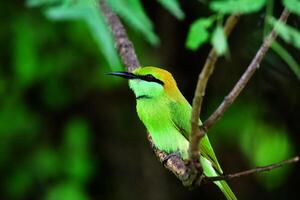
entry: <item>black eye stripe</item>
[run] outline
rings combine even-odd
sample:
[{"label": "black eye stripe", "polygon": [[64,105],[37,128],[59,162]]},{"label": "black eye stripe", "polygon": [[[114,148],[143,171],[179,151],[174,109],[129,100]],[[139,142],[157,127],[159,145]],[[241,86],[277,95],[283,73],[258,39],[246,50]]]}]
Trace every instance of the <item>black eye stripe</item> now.
[{"label": "black eye stripe", "polygon": [[155,79],[153,76],[148,74],[149,75],[144,76],[144,79],[148,81],[154,81]]},{"label": "black eye stripe", "polygon": [[138,77],[143,80],[150,82],[154,82],[158,83],[162,85],[164,85],[164,82],[156,78],[150,74],[146,74],[148,75],[139,75]]}]

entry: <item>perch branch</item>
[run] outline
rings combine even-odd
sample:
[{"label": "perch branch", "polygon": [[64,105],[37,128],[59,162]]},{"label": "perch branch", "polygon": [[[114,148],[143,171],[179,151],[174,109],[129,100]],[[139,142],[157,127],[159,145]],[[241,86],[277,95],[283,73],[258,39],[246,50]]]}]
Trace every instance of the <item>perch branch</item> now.
[{"label": "perch branch", "polygon": [[193,182],[194,178],[191,178],[190,169],[186,166],[185,162],[181,159],[181,157],[175,155],[171,157],[169,157],[165,162],[165,158],[169,155],[164,152],[156,148],[152,141],[150,134],[148,134],[148,140],[154,152],[158,158],[161,163],[164,163],[165,168],[166,168],[174,174],[183,184],[183,185],[188,186],[192,185],[192,180]]},{"label": "perch branch", "polygon": [[[190,162],[191,160],[191,165],[192,169],[197,170],[195,169],[200,167],[197,166],[199,159],[199,147],[198,145],[200,140],[204,135],[206,131],[205,129],[199,129],[199,118],[201,111],[202,102],[205,94],[205,90],[209,79],[214,70],[215,64],[217,60],[218,56],[214,47],[210,51],[203,68],[199,75],[197,84],[193,101],[193,105],[191,121],[191,127],[192,127],[190,136],[189,157]],[[224,34],[228,37],[237,23],[239,19],[240,15],[238,14],[233,14],[228,17],[224,26]]]},{"label": "perch branch", "polygon": [[[234,87],[230,92],[224,99],[223,101],[210,117],[204,122],[203,127],[206,130],[210,128],[223,114],[227,109],[235,100],[246,85],[254,73],[259,67],[262,60],[268,50],[270,46],[277,36],[276,30],[274,27],[273,29],[269,34],[258,51],[246,70]],[[284,23],[286,22],[288,18],[290,13],[287,9],[284,9],[279,19],[279,21],[283,22]]]}]

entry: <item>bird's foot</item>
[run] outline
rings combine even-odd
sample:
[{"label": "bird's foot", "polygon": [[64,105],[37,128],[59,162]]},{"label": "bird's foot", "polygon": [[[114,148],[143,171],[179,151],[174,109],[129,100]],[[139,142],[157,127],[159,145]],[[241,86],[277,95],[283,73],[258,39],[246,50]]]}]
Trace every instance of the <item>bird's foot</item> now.
[{"label": "bird's foot", "polygon": [[169,154],[163,159],[162,164],[165,165],[170,158],[176,156],[177,157],[181,157],[179,152],[174,152]]}]

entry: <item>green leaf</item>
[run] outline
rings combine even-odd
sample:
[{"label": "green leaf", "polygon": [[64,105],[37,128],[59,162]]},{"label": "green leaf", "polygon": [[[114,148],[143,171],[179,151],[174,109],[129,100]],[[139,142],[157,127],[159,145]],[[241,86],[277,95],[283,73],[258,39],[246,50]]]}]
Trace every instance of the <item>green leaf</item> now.
[{"label": "green leaf", "polygon": [[217,26],[214,30],[214,31],[212,35],[211,42],[213,47],[215,48],[218,55],[223,55],[227,52],[228,48],[227,40],[224,32],[223,27],[219,26]]},{"label": "green leaf", "polygon": [[90,137],[91,134],[88,125],[86,121],[82,119],[74,119],[68,123],[65,131],[64,140],[63,150],[64,156],[64,168],[65,172],[69,177],[78,182],[84,183],[90,177],[92,170],[92,166],[91,161],[88,154]]},{"label": "green leaf", "polygon": [[59,3],[62,1],[60,0],[27,0],[26,3],[27,6],[30,7],[42,6],[46,4],[52,4]]},{"label": "green leaf", "polygon": [[102,15],[99,11],[97,4],[92,0],[79,0],[75,1],[67,0],[57,0],[55,6],[48,6],[55,1],[53,0],[28,0],[27,4],[32,6],[39,5],[41,6],[45,4],[46,7],[45,14],[49,19],[56,20],[82,20],[87,23],[94,38],[98,44],[100,50],[105,57],[113,71],[121,70],[121,66],[118,55],[114,46],[114,42],[111,34],[107,27],[104,19]]},{"label": "green leaf", "polygon": [[237,13],[249,13],[258,11],[265,5],[266,1],[267,0],[225,0],[223,1],[212,1],[210,4],[210,8],[214,11],[219,12],[224,14]]},{"label": "green leaf", "polygon": [[185,46],[190,49],[195,50],[198,48],[207,41],[209,37],[209,33],[207,29],[212,26],[214,20],[211,18],[199,18],[199,19],[192,23],[189,30]]},{"label": "green leaf", "polygon": [[59,174],[60,166],[61,162],[60,164],[58,157],[61,154],[59,154],[51,148],[42,146],[42,148],[38,149],[37,150],[33,156],[32,161],[32,170],[35,171],[35,174],[40,180],[45,179],[49,177],[53,177]]},{"label": "green leaf", "polygon": [[292,27],[282,22],[275,19],[275,18],[272,17],[267,19],[268,23],[269,23],[275,27],[275,29],[280,37],[286,42],[289,43],[295,47],[299,49],[300,49],[300,32]]},{"label": "green leaf", "polygon": [[[265,20],[273,15],[274,5],[274,0],[268,0],[266,3],[266,13],[264,19],[265,17]],[[270,32],[272,27],[271,27],[269,23],[264,23],[263,34],[263,38],[265,38],[269,32]]]},{"label": "green leaf", "polygon": [[299,81],[300,79],[300,67],[294,58],[290,55],[288,51],[281,46],[278,42],[274,41],[271,46],[272,49],[287,63],[290,68],[295,74],[297,77]]},{"label": "green leaf", "polygon": [[294,14],[300,15],[300,0],[283,0],[283,3],[286,8],[291,12],[296,13]]},{"label": "green leaf", "polygon": [[162,5],[163,6],[176,17],[181,20],[185,18],[185,17],[184,13],[180,7],[180,3],[179,5],[178,0],[158,0]]},{"label": "green leaf", "polygon": [[84,189],[82,185],[72,181],[66,181],[56,184],[52,184],[50,188],[45,192],[47,192],[44,198],[42,199],[47,200],[89,200],[89,198]]},{"label": "green leaf", "polygon": [[103,17],[99,12],[97,7],[92,7],[90,12],[89,17],[86,18],[86,22],[89,26],[92,33],[92,34],[96,40],[100,49],[107,59],[110,65],[110,68],[114,71],[120,70],[122,69],[117,51],[116,52],[114,41],[110,32],[108,29]]},{"label": "green leaf", "polygon": [[47,106],[52,109],[59,110],[57,109],[61,109],[65,106],[69,105],[71,101],[74,101],[73,97],[72,99],[72,94],[70,90],[68,90],[67,86],[59,79],[55,77],[52,77],[54,78],[48,80],[43,87],[42,94],[42,98],[46,105]]},{"label": "green leaf", "polygon": [[[257,137],[254,140],[253,138],[249,148],[251,148],[250,152],[247,152],[251,161],[253,166],[258,166],[267,165],[284,160],[288,158],[293,154],[294,150],[291,141],[288,137],[288,133],[281,129],[277,127],[276,128],[262,123],[261,124],[257,123],[255,126],[255,132]],[[266,174],[259,176],[258,179],[264,186],[270,189],[273,189],[282,185],[286,181],[288,172],[289,172],[289,168],[285,167],[281,167],[283,168],[276,169]],[[249,136],[253,137],[253,131],[248,131]],[[274,149],[276,149],[276,153],[274,153]]]},{"label": "green leaf", "polygon": [[153,25],[151,21],[146,14],[139,0],[108,0],[108,2],[111,8],[129,24],[133,29],[138,31],[138,32],[142,33],[151,44],[156,45],[159,43],[159,39],[156,35],[153,30]]},{"label": "green leaf", "polygon": [[36,38],[38,36],[36,32],[32,27],[32,24],[30,24],[30,18],[22,16],[14,22],[13,27],[14,35],[13,39],[14,43],[13,53],[14,71],[18,82],[20,86],[25,87],[29,85],[38,78],[37,73],[40,67],[38,63],[38,46]]},{"label": "green leaf", "polygon": [[49,8],[45,11],[45,15],[50,19],[55,20],[68,20],[81,19],[86,17],[85,15],[87,14],[89,10],[87,6],[81,3],[80,4],[76,4],[72,6],[65,5],[63,6],[54,6]]},{"label": "green leaf", "polygon": [[[25,139],[29,139],[33,137],[40,129],[39,124],[41,123],[38,119],[23,103],[19,101],[20,97],[18,96],[14,97],[13,95],[9,95],[2,99],[0,110],[0,141],[4,141],[7,137],[22,137],[26,135]],[[13,127],[10,122],[14,121]]]},{"label": "green leaf", "polygon": [[69,122],[66,127],[65,132],[65,139],[64,137],[65,144],[66,146],[69,150],[78,152],[85,151],[89,148],[88,147],[90,132],[87,122],[83,119],[79,119],[74,119]]},{"label": "green leaf", "polygon": [[8,192],[12,199],[20,199],[25,196],[32,186],[34,181],[32,175],[31,175],[29,170],[23,168],[25,167],[23,165],[22,168],[15,169],[13,168],[10,170],[14,170],[8,177],[8,179],[4,185],[6,188],[7,194]]}]

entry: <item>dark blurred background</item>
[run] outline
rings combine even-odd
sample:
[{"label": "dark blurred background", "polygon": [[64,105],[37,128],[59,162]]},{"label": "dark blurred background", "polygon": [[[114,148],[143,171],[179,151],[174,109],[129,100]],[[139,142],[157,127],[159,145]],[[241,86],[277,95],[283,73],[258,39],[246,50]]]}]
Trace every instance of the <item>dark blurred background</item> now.
[{"label": "dark blurred background", "polygon": [[[98,47],[86,24],[80,20],[56,22],[47,19],[40,8],[28,8],[23,1],[0,1],[1,27],[0,32],[0,200],[31,200],[35,199],[56,200],[129,199],[156,199],[224,199],[223,195],[212,183],[193,190],[185,189],[179,180],[162,166],[153,153],[146,138],[146,131],[136,114],[134,97],[128,86],[126,81],[105,76],[104,73],[112,70],[99,51]],[[235,172],[283,160],[298,154],[300,150],[299,126],[300,112],[300,89],[297,77],[277,54],[270,50],[255,75],[237,100],[224,116],[208,134],[225,173]],[[139,58],[143,65],[161,66],[173,73],[183,94],[191,103],[197,79],[210,48],[208,43],[195,52],[185,48],[186,35],[192,21],[201,16],[210,16],[210,10],[196,1],[182,1],[181,5],[186,15],[185,20],[179,21],[154,1],[143,1],[146,12],[154,23],[155,30],[160,39],[160,45],[154,47],[145,42],[143,36],[126,26],[128,33],[134,44]],[[208,86],[201,119],[205,120],[220,103],[236,82],[252,59],[262,42],[263,34],[264,10],[242,17],[229,40],[230,54],[225,58],[220,58]],[[299,164],[294,164],[276,170],[228,181],[239,199],[291,199],[298,194],[300,177]],[[300,64],[299,51],[288,44],[283,45]],[[289,19],[289,23],[299,30],[300,18],[292,15]],[[278,17],[283,8],[279,6],[274,8],[274,15]]]}]

